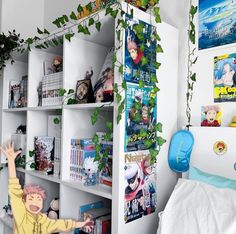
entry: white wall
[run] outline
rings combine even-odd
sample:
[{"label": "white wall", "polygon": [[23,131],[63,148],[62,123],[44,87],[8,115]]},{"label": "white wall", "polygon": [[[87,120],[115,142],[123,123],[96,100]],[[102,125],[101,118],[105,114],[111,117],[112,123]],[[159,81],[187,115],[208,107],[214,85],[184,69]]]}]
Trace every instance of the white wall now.
[{"label": "white wall", "polygon": [[43,13],[44,7],[44,0],[38,0],[34,1],[30,0],[1,0],[1,12],[0,17],[1,28],[0,26],[1,31],[6,32],[9,30],[11,31],[15,28],[16,32],[21,34],[22,38],[26,38],[30,36],[34,36],[35,35],[37,31],[37,27],[41,28],[43,25],[44,11]]}]

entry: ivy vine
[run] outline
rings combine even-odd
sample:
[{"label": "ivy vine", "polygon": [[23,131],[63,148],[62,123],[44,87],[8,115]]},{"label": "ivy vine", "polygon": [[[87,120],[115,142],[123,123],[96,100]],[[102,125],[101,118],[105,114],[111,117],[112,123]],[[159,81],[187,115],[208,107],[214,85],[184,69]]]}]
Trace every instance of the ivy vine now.
[{"label": "ivy vine", "polygon": [[[84,6],[83,7],[80,3],[77,8],[77,12],[72,11],[69,15],[64,14],[56,19],[52,22],[58,29],[56,33],[51,33],[46,29],[37,28],[38,35],[32,38],[28,38],[25,40],[20,39],[20,34],[16,35],[14,31],[3,43],[5,46],[9,40],[13,44],[7,48],[6,56],[2,56],[1,52],[0,69],[1,69],[5,66],[5,62],[11,57],[11,53],[15,50],[19,51],[22,53],[26,50],[30,51],[32,46],[39,49],[45,49],[63,44],[63,39],[60,35],[64,34],[65,39],[69,41],[76,35],[71,29],[77,28],[77,32],[86,35],[90,35],[91,27],[95,27],[97,31],[101,31],[102,23],[99,17],[100,10],[105,10],[105,16],[109,15],[118,21],[115,30],[116,38],[118,42],[115,48],[115,52],[113,61],[114,67],[117,67],[122,78],[121,85],[114,84],[114,92],[118,106],[118,113],[116,119],[118,125],[120,122],[123,114],[125,110],[126,98],[124,94],[127,89],[127,85],[123,78],[124,72],[124,66],[123,62],[118,60],[117,52],[123,47],[123,33],[125,29],[129,27],[123,16],[126,14],[119,1],[108,1],[108,4],[102,5],[95,13],[91,2]],[[156,132],[155,139],[148,139],[143,143],[149,148],[151,159],[151,164],[154,164],[162,146],[167,141],[157,134],[162,132],[162,123],[158,123],[153,126]],[[138,8],[145,9],[150,6],[155,18],[156,23],[161,23],[159,0],[141,0]],[[105,152],[101,153],[101,146],[100,146],[98,137],[95,133],[93,140],[95,144],[96,152],[95,160],[99,162],[99,170],[103,169],[105,165],[104,161],[108,156],[109,151],[105,149]],[[152,95],[149,101],[149,114],[155,103],[155,97],[160,90],[158,86],[158,79],[156,75],[151,75],[152,91]],[[67,91],[63,89],[60,92],[60,96],[64,96],[64,101],[67,100],[67,104],[76,104],[74,99],[70,96],[74,94],[74,90],[71,89]],[[106,122],[105,125],[107,130],[104,137],[104,141],[110,141],[112,138],[113,126],[112,122]],[[140,23],[134,27],[135,34],[140,40],[144,40],[143,29],[144,25]],[[95,109],[91,116],[91,121],[94,126],[101,115],[100,110],[103,106]],[[164,53],[160,43],[161,39],[156,30],[153,36],[157,42],[156,53]],[[195,26],[191,22],[191,29],[189,33],[191,40],[195,32]],[[138,136],[142,138],[147,136],[147,131],[143,129]],[[142,67],[149,62],[148,57],[142,57]],[[133,9],[127,4],[129,15],[133,18]],[[135,117],[136,122],[140,122],[141,117],[138,111]],[[144,81],[140,80],[138,86],[142,89],[145,85]],[[191,18],[192,22],[195,14],[195,7],[191,11]],[[77,16],[83,15],[85,9],[89,16],[83,18]],[[155,62],[155,68],[159,69],[162,64],[158,62]],[[194,81],[194,75],[189,71],[189,78]],[[137,103],[134,110],[138,110],[141,106],[141,103]],[[187,94],[188,100],[191,96],[190,92]],[[154,140],[157,147],[152,147]],[[11,38],[17,36],[13,42]],[[197,61],[190,61],[191,65]],[[136,76],[140,76],[140,72],[138,72]]]},{"label": "ivy vine", "polygon": [[195,47],[196,41],[196,27],[194,23],[194,19],[198,9],[198,7],[193,5],[191,0],[190,1],[189,21],[188,36],[188,61],[187,80],[187,88],[186,99],[187,103],[186,107],[187,125],[187,127],[191,126],[191,110],[190,103],[192,100],[193,92],[193,88],[196,81],[197,77],[195,72],[193,72],[193,65],[197,62],[198,58],[195,53],[196,51],[196,45]]}]

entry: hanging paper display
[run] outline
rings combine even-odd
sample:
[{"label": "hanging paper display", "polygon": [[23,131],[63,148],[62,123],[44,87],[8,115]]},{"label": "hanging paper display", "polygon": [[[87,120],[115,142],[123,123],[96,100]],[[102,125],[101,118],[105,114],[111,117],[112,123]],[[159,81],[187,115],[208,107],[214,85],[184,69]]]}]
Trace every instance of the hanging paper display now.
[{"label": "hanging paper display", "polygon": [[[136,151],[141,150],[145,150],[155,146],[155,142],[156,132],[154,128],[154,124],[156,124],[156,97],[155,102],[154,108],[150,108],[149,103],[150,99],[153,94],[151,93],[152,87],[147,87],[139,88],[139,86],[134,84],[127,83],[126,98],[126,102],[125,125],[126,123],[125,130],[125,152]],[[145,140],[153,140],[152,144],[147,144]]]},{"label": "hanging paper display", "polygon": [[210,106],[202,106],[201,115],[201,126],[206,127],[217,127],[221,126],[222,119],[222,115],[221,106],[219,105],[212,105]]},{"label": "hanging paper display", "polygon": [[220,56],[215,57],[214,60],[214,102],[235,102],[236,100],[236,53],[232,54],[227,54]]},{"label": "hanging paper display", "polygon": [[156,28],[144,22],[134,18],[131,19],[130,16],[126,15],[126,21],[129,26],[125,31],[125,54],[124,75],[124,79],[129,82],[138,83],[142,79],[147,85],[151,83],[151,79],[152,75],[156,75],[156,69],[155,65],[156,61],[156,41],[154,35]]},{"label": "hanging paper display", "polygon": [[199,0],[199,50],[223,45],[224,45],[236,42],[236,0]]},{"label": "hanging paper display", "polygon": [[125,198],[124,219],[126,223],[133,221],[151,213],[155,212],[157,204],[156,189],[156,165],[151,165],[150,160],[149,151],[144,151],[142,152],[135,152],[129,153],[125,155],[125,174],[124,172],[125,178]]}]

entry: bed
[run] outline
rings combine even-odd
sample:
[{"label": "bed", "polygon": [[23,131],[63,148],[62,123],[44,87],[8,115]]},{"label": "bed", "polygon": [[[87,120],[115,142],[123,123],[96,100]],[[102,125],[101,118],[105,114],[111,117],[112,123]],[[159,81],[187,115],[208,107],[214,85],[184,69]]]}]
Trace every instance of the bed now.
[{"label": "bed", "polygon": [[[196,127],[189,130],[194,134],[195,143],[190,161],[191,168],[189,173],[185,173],[178,181],[164,210],[159,213],[159,227],[156,234],[236,234],[236,166],[236,129],[232,128],[204,128]],[[220,154],[215,153],[213,149],[216,142],[224,142],[226,147],[223,152],[215,151]]]}]

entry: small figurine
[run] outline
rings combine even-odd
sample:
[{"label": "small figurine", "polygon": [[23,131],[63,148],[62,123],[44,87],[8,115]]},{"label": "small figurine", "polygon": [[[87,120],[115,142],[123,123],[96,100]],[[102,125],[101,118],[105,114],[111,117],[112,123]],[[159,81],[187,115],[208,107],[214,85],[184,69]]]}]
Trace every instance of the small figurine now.
[{"label": "small figurine", "polygon": [[84,165],[83,169],[85,176],[85,181],[84,185],[88,186],[92,185],[96,185],[98,182],[98,162],[96,161],[94,161],[94,159],[90,157],[89,157],[84,160]]},{"label": "small figurine", "polygon": [[38,95],[38,106],[42,106],[42,92],[43,94],[42,89],[42,81],[40,81],[37,89]]},{"label": "small figurine", "polygon": [[53,72],[56,73],[58,72],[62,72],[63,68],[63,61],[62,57],[58,56],[56,56],[53,60],[52,67],[53,65]]},{"label": "small figurine", "polygon": [[104,80],[103,89],[103,94],[104,100],[102,101],[106,102],[113,101],[114,92],[113,94],[114,86],[114,72],[112,68],[108,67],[103,73]]}]

